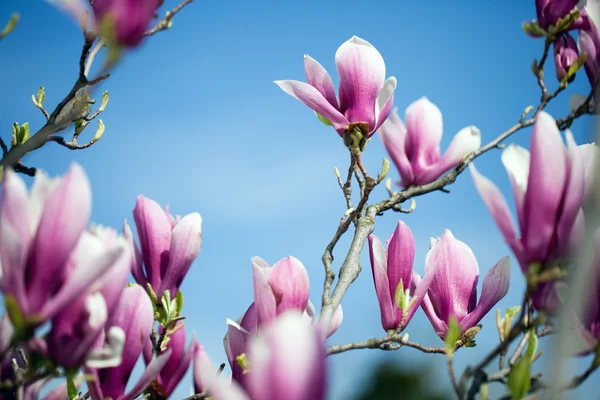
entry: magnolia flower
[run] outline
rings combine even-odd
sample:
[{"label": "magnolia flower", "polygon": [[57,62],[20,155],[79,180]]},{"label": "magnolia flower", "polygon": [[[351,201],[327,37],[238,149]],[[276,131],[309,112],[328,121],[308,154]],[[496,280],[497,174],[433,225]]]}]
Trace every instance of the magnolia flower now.
[{"label": "magnolia flower", "polygon": [[575,9],[579,1],[580,0],[536,0],[537,23],[544,29],[547,30],[550,25],[554,25],[560,19],[568,15],[571,10]]},{"label": "magnolia flower", "polygon": [[[94,363],[95,353],[89,352],[104,328],[104,325],[115,308],[125,287],[129,273],[130,255],[127,243],[122,237],[118,237],[114,230],[101,227],[95,227],[89,232],[84,232],[67,262],[67,270],[71,275],[78,268],[86,267],[86,259],[101,257],[114,246],[119,247],[123,250],[122,254],[99,281],[89,288],[88,292],[82,296],[56,315],[52,320],[52,327],[47,337],[49,354],[54,362],[66,368],[77,368],[86,360]],[[120,361],[120,353],[116,357]]]},{"label": "magnolia flower", "polygon": [[486,275],[483,282],[481,297],[477,303],[477,284],[479,276],[479,269],[477,261],[471,249],[464,243],[454,238],[450,230],[446,229],[441,238],[431,240],[431,246],[426,258],[425,274],[433,273],[433,277],[428,291],[422,303],[422,307],[436,332],[440,338],[444,339],[447,333],[450,319],[454,317],[462,333],[477,325],[480,320],[505,296],[508,291],[510,279],[510,262],[508,257],[502,258]]},{"label": "magnolia flower", "polygon": [[443,127],[442,115],[438,107],[429,101],[426,97],[422,98],[412,103],[406,110],[406,127],[402,122],[394,109],[389,119],[380,128],[379,135],[389,155],[399,171],[401,178],[399,185],[405,187],[423,185],[433,182],[443,174],[457,165],[468,154],[478,149],[481,144],[480,131],[474,126],[469,126],[459,131],[442,157],[440,153],[440,142],[442,137]]},{"label": "magnolia flower", "polygon": [[202,373],[203,364],[207,363],[211,364],[207,354],[205,351],[203,346],[196,340],[193,344],[192,355],[193,375],[193,389],[195,394],[199,394],[205,392],[207,386],[204,380]]},{"label": "magnolia flower", "polygon": [[384,60],[376,48],[368,42],[358,37],[354,36],[339,47],[335,56],[336,67],[340,76],[339,99],[337,98],[331,77],[319,63],[308,55],[304,56],[304,65],[308,83],[291,80],[274,81],[278,86],[287,93],[301,101],[316,112],[319,117],[334,127],[340,136],[352,131],[358,126],[365,137],[371,137],[387,118],[393,105],[393,97],[396,86],[396,79],[392,77],[385,79],[386,70]]},{"label": "magnolia flower", "polygon": [[[259,324],[258,315],[255,303],[252,303],[245,313],[243,314],[235,321],[227,319],[228,330],[226,335],[223,340],[225,350],[232,373],[232,379],[236,381],[242,387],[246,387],[244,365],[246,358],[246,354],[251,338],[257,335],[259,328]],[[332,318],[326,331],[326,338],[332,335],[340,328],[343,318],[343,312],[341,304],[336,310]],[[315,307],[309,300],[302,316],[303,321],[308,325],[312,325],[317,329],[319,326],[319,321],[315,317]]]},{"label": "magnolia flower", "polygon": [[182,218],[178,216],[176,221],[169,213],[168,208],[164,210],[154,201],[139,195],[133,212],[140,243],[141,253],[136,244],[127,221],[125,221],[123,231],[135,256],[131,266],[131,270],[136,282],[144,287],[150,284],[158,299],[162,297],[165,290],[169,290],[173,299],[192,263],[199,253],[202,241],[202,235],[201,231],[202,219],[199,213],[191,213]]},{"label": "magnolia flower", "polygon": [[149,28],[149,24],[154,17],[156,11],[164,0],[92,0],[91,4],[99,26],[103,29],[103,33],[110,39],[125,47],[135,47],[139,45],[145,35],[146,30]]},{"label": "magnolia flower", "polygon": [[[570,34],[566,33],[559,36],[554,42],[554,57],[556,69],[556,75],[559,82],[561,82],[567,75],[570,67],[579,57],[577,45],[573,37]],[[575,79],[575,74],[567,81],[571,82]]]},{"label": "magnolia flower", "polygon": [[265,323],[271,321],[279,314],[289,309],[295,309],[302,312],[306,309],[309,295],[309,281],[308,274],[303,264],[297,259],[290,256],[281,260],[271,267],[262,259],[258,257],[253,257],[252,262],[254,282],[254,296],[257,314],[259,323]]},{"label": "magnolia flower", "polygon": [[229,385],[217,378],[209,359],[205,356],[199,358],[197,364],[198,380],[202,382],[210,397],[216,400],[317,400],[325,399],[326,385],[326,356],[323,337],[318,328],[311,324],[307,324],[301,313],[296,310],[290,310],[277,317],[275,321],[265,326],[259,335],[253,337],[250,342],[247,361],[250,370],[246,375],[246,387],[242,388],[235,380]]},{"label": "magnolia flower", "polygon": [[[558,129],[553,118],[545,112],[540,112],[534,125],[531,141],[531,153],[520,146],[510,145],[502,152],[502,160],[510,179],[514,194],[521,233],[519,237],[515,230],[507,203],[500,191],[492,182],[480,174],[472,163],[470,167],[472,176],[477,189],[503,235],[519,262],[523,271],[527,272],[532,264],[550,265],[566,257],[571,250],[577,247],[583,232],[583,213],[581,209],[586,189],[585,174],[582,158],[570,131],[566,132],[567,148],[563,143]],[[558,308],[559,303],[553,282],[551,282],[539,285],[532,297],[536,308],[552,313]]]},{"label": "magnolia flower", "polygon": [[[77,164],[73,164],[64,178],[49,179],[44,173],[37,174],[29,195],[23,181],[10,169],[5,171],[0,206],[0,258],[2,273],[0,284],[8,312],[17,331],[30,327],[39,326],[62,311],[89,290],[90,286],[111,269],[119,259],[126,256],[127,247],[120,244],[91,249],[85,257],[71,256],[88,223],[91,209],[91,192],[88,180],[83,171]],[[75,266],[73,257],[77,259]]]},{"label": "magnolia flower", "polygon": [[[126,288],[106,328],[107,335],[116,328],[125,332],[125,341],[123,347],[122,359],[118,366],[99,369],[87,367],[85,373],[91,377],[87,382],[92,400],[101,400],[109,397],[115,400],[133,400],[143,392],[159,374],[169,359],[171,352],[167,351],[152,361],[132,389],[126,393],[126,387],[132,372],[146,344],[150,342],[150,337],[154,320],[154,312],[152,304],[144,289],[136,284]],[[102,340],[97,346],[102,346]]]},{"label": "magnolia flower", "polygon": [[387,331],[402,331],[406,326],[422,302],[434,275],[431,270],[422,281],[420,276],[412,271],[415,253],[415,245],[412,233],[407,225],[399,221],[396,229],[388,241],[386,251],[376,235],[369,235],[369,246],[372,272],[381,313],[382,327]]},{"label": "magnolia flower", "polygon": [[[190,364],[195,346],[195,339],[185,350],[186,336],[183,322],[178,322],[174,329],[169,335],[169,340],[165,352],[170,352],[169,360],[156,378],[152,386],[152,390],[161,398],[168,398],[173,392],[186,372]],[[144,359],[147,365],[151,364],[153,350],[152,343],[148,341],[144,349]],[[161,332],[165,328],[161,326],[159,330]]]}]

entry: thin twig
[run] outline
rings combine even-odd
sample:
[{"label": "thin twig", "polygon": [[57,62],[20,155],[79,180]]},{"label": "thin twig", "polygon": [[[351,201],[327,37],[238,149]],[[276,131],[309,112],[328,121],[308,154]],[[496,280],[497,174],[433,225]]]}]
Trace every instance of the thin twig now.
[{"label": "thin twig", "polygon": [[154,27],[144,33],[147,36],[151,36],[158,32],[165,30],[169,28],[171,24],[172,18],[187,5],[195,0],[184,0],[183,2],[167,13],[167,14],[163,19],[156,23]]},{"label": "thin twig", "polygon": [[[396,350],[404,346],[413,348],[425,353],[446,354],[445,349],[443,348],[428,347],[417,344],[404,339],[404,335],[400,333],[394,333],[381,338],[374,338],[360,342],[356,342],[340,345],[334,345],[327,348],[327,355],[337,354],[352,350],[361,349],[379,349],[388,351],[389,350]],[[398,344],[400,346],[391,346],[394,344]]]},{"label": "thin twig", "polygon": [[63,137],[59,136],[49,136],[48,141],[56,142],[56,143],[61,145],[71,150],[80,150],[88,148],[93,145],[97,141],[93,140],[92,140],[84,144],[77,144],[76,139],[71,141],[66,141]]},{"label": "thin twig", "polygon": [[460,400],[463,396],[463,390],[459,385],[456,378],[456,375],[453,361],[454,357],[452,356],[448,356],[447,359],[447,367],[452,385],[454,390]]}]

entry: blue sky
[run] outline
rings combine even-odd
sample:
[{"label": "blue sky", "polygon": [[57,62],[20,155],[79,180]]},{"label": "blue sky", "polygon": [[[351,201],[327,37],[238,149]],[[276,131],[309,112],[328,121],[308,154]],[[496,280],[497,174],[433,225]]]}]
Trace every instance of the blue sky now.
[{"label": "blue sky", "polygon": [[[402,116],[407,105],[424,95],[440,107],[444,117],[443,151],[458,130],[473,123],[481,130],[484,144],[512,125],[527,105],[537,103],[540,94],[529,65],[541,54],[543,43],[528,37],[521,31],[521,21],[535,17],[534,1],[510,1],[491,7],[480,1],[464,0],[457,7],[441,0],[416,2],[382,1],[372,5],[355,0],[253,1],[196,1],[175,18],[172,29],[155,36],[127,56],[101,88],[110,92],[110,102],[102,117],[107,129],[101,140],[86,151],[72,152],[52,143],[26,157],[26,164],[47,170],[52,175],[63,174],[73,160],[84,166],[93,186],[93,221],[120,229],[125,218],[132,220],[132,210],[139,193],[171,206],[172,213],[200,212],[204,221],[202,251],[183,284],[188,331],[194,330],[216,364],[226,361],[222,346],[226,318],[236,319],[252,301],[251,256],[260,256],[272,264],[289,254],[301,259],[310,273],[312,302],[319,305],[323,278],[321,255],[345,210],[345,202],[332,168],[347,169],[347,151],[335,131],[317,121],[312,111],[277,88],[274,79],[304,79],[303,54],[309,54],[323,64],[337,82],[333,57],[338,46],[354,34],[371,42],[384,56],[388,72],[399,80],[394,101]],[[82,38],[77,26],[42,0],[5,0],[0,3],[0,20],[7,20],[13,10],[22,14],[18,29],[0,43],[3,60],[0,75],[0,136],[9,141],[11,123],[28,121],[33,131],[43,125],[43,117],[29,99],[44,84],[48,109],[59,102],[70,89],[76,77]],[[415,271],[422,273],[430,236],[440,236],[446,227],[472,248],[480,264],[481,278],[503,256],[510,253],[474,187],[469,174],[462,175],[449,194],[433,193],[417,199],[417,209],[412,215],[387,214],[377,220],[375,232],[383,241],[391,234],[399,217],[411,227],[417,244]],[[442,388],[450,388],[443,356],[421,354],[409,348],[394,352],[363,350],[330,357],[330,398],[346,400],[362,389],[369,367],[384,360],[406,367],[428,366]],[[342,328],[329,340],[335,344],[383,336],[366,250],[362,257],[363,272],[343,300],[345,314]],[[476,349],[460,350],[456,358],[459,370],[497,343],[493,312],[485,318]],[[510,186],[496,150],[475,161],[478,169],[497,183],[513,206]],[[434,346],[442,345],[423,313],[418,312],[407,329],[412,341]],[[511,290],[498,306],[504,309],[519,303],[525,283],[513,259]],[[380,141],[374,136],[363,158],[368,171],[375,172],[386,154]],[[556,100],[546,109],[557,118],[568,114],[568,94]],[[587,142],[591,119],[576,122],[572,129],[579,143]],[[568,89],[568,93],[585,93],[588,82],[582,73]],[[346,236],[335,249],[337,269],[350,240]],[[507,142],[528,145],[530,130],[518,133]],[[189,391],[190,380],[180,385],[174,398],[184,397]],[[382,186],[371,195],[373,200],[383,199],[386,193]],[[552,88],[557,84],[551,66],[546,78]],[[581,389],[581,395],[592,393],[593,386],[590,382]],[[174,0],[166,0],[165,9],[175,6]],[[392,168],[389,175],[397,181],[397,172]]]}]

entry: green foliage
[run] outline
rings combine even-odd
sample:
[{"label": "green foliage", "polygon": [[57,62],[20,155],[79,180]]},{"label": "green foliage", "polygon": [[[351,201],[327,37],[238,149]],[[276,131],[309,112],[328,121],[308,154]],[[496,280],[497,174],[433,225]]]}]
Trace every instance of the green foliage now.
[{"label": "green foliage", "polygon": [[315,110],[315,113],[320,122],[328,126],[332,126],[332,123],[326,118],[322,115],[318,113]]},{"label": "green foliage", "polygon": [[507,382],[507,387],[512,399],[517,400],[523,399],[530,389],[531,367],[531,357],[523,356],[512,367],[509,374]]},{"label": "green foliage", "polygon": [[11,146],[21,145],[27,141],[30,137],[30,131],[28,122],[26,122],[21,126],[16,122],[14,122],[12,128],[12,137]]},{"label": "green foliage", "polygon": [[0,33],[0,39],[2,39],[13,31],[17,24],[21,16],[17,13],[13,13],[10,20]]}]

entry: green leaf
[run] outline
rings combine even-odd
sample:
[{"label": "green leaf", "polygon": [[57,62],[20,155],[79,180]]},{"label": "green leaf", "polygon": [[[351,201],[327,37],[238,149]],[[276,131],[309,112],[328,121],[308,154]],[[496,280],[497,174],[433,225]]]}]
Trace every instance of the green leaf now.
[{"label": "green leaf", "polygon": [[26,122],[19,128],[18,144],[22,144],[26,142],[30,137],[30,131],[28,122]]},{"label": "green leaf", "polygon": [[503,334],[505,338],[508,337],[511,329],[512,323],[515,317],[517,316],[521,309],[521,306],[513,306],[515,307],[508,308],[505,315],[502,320]]},{"label": "green leaf", "polygon": [[105,91],[103,94],[101,101],[100,108],[99,106],[98,112],[100,112],[100,113],[104,111],[107,105],[109,98],[108,91]]},{"label": "green leaf", "polygon": [[378,184],[385,179],[389,170],[389,160],[386,158],[384,158],[382,162],[382,170],[378,177],[377,182]]},{"label": "green leaf", "polygon": [[396,289],[394,298],[395,302],[395,303],[400,310],[404,310],[405,304],[405,293],[404,288],[403,281],[401,278],[400,281]]},{"label": "green leaf", "polygon": [[508,376],[507,385],[511,397],[515,400],[522,400],[528,392],[530,388],[531,365],[531,361],[529,357],[521,357],[512,367]]},{"label": "green leaf", "polygon": [[75,131],[78,135],[79,134],[86,128],[89,123],[89,122],[84,119],[78,119],[75,123]]},{"label": "green leaf", "polygon": [[16,26],[21,16],[17,13],[13,13],[10,20],[0,33],[0,39],[4,38],[6,36],[12,32]]},{"label": "green leaf", "polygon": [[183,307],[184,301],[183,295],[181,290],[178,290],[176,295],[175,300],[177,300],[177,307],[176,312],[178,316],[181,312]]},{"label": "green leaf", "polygon": [[452,357],[455,350],[456,344],[459,339],[461,334],[459,325],[457,321],[454,317],[451,317],[449,322],[448,329],[445,340],[445,348],[447,357]]},{"label": "green leaf", "polygon": [[315,110],[315,113],[320,122],[328,126],[332,126],[332,123],[326,118],[322,115],[318,113]]},{"label": "green leaf", "polygon": [[74,381],[71,377],[67,377],[67,381],[66,383],[67,387],[67,391],[69,400],[74,400],[79,398],[79,394],[77,388]]},{"label": "green leaf", "polygon": [[40,86],[36,97],[36,101],[39,106],[42,106],[45,99],[45,91],[43,86]]},{"label": "green leaf", "polygon": [[523,23],[522,27],[523,31],[529,35],[537,38],[539,37],[543,37],[547,35],[546,31],[542,28],[540,26],[537,21],[533,20],[531,21],[527,21]]},{"label": "green leaf", "polygon": [[561,83],[561,84],[566,85],[566,84],[581,68],[584,64],[587,57],[587,53],[586,52],[582,52],[572,64],[570,65],[566,75],[563,79]]},{"label": "green leaf", "polygon": [[19,126],[17,122],[14,122],[12,127],[11,146],[16,146],[17,144],[18,137],[20,130]]},{"label": "green leaf", "polygon": [[158,304],[158,301],[157,296],[152,287],[149,282],[148,284],[147,282],[146,289],[146,290],[153,304]]},{"label": "green leaf", "polygon": [[4,297],[6,310],[16,331],[21,330],[25,328],[25,318],[14,296],[9,294],[5,294]]},{"label": "green leaf", "polygon": [[533,329],[529,333],[528,347],[525,356],[528,357],[531,362],[533,361],[533,357],[535,356],[538,346],[538,338]]}]

